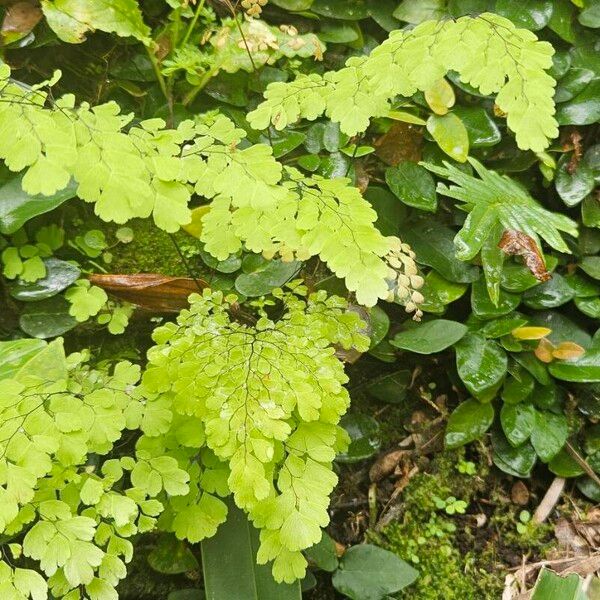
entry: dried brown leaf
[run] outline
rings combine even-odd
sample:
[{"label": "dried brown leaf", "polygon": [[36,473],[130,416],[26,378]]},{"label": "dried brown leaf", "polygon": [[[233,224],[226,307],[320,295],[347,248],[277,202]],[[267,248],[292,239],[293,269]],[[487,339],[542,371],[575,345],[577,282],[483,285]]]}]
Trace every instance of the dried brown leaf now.
[{"label": "dried brown leaf", "polygon": [[551,363],[554,358],[553,352],[555,348],[551,342],[545,338],[542,338],[534,352],[535,356],[541,361],[545,363]]},{"label": "dried brown leaf", "polygon": [[377,156],[388,165],[395,166],[404,161],[420,162],[422,154],[423,137],[420,127],[412,124],[401,122],[397,122],[392,125],[388,131],[374,142]]},{"label": "dried brown leaf", "polygon": [[39,6],[31,2],[24,1],[20,1],[9,6],[6,10],[1,29],[3,36],[10,34],[28,34],[37,24],[42,19],[43,14]]},{"label": "dried brown leaf", "polygon": [[92,274],[89,278],[91,283],[100,287],[110,294],[120,299],[131,303],[148,310],[159,312],[177,312],[188,306],[187,298],[192,293],[208,287],[208,283],[204,280],[180,277],[171,277],[160,274]]},{"label": "dried brown leaf", "polygon": [[576,343],[567,341],[560,343],[558,347],[553,350],[552,354],[554,358],[561,360],[575,360],[580,357],[585,353],[585,349]]},{"label": "dried brown leaf", "polygon": [[498,247],[509,255],[515,255],[522,256],[527,267],[538,280],[543,282],[551,279],[551,275],[547,270],[544,259],[540,252],[538,245],[532,237],[520,231],[509,229],[504,231]]}]

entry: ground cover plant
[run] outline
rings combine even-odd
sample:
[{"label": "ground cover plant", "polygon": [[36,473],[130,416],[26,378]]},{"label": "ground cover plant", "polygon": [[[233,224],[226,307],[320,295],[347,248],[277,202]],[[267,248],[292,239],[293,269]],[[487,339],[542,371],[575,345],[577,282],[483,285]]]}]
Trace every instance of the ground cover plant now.
[{"label": "ground cover plant", "polygon": [[546,598],[560,587],[565,598],[594,598],[600,541],[593,504],[600,501],[600,255],[600,60],[600,7],[595,1],[381,0],[101,0],[28,0],[2,3],[0,85],[0,596],[17,600],[151,598],[185,599],[390,598]]}]

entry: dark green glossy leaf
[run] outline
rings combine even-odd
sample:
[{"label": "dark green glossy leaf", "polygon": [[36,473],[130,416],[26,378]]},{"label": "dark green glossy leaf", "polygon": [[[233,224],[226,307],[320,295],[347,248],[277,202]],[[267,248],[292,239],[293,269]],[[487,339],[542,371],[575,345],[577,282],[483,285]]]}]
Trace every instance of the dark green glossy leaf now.
[{"label": "dark green glossy leaf", "polygon": [[523,300],[526,306],[536,309],[553,308],[561,306],[572,300],[575,296],[575,292],[564,278],[560,275],[555,273],[550,280],[526,291],[523,296]]},{"label": "dark green glossy leaf", "polygon": [[407,205],[424,211],[435,212],[437,205],[437,198],[435,182],[431,174],[423,167],[415,163],[408,161],[402,161],[396,166],[387,168],[385,174],[386,181],[390,189],[395,195],[399,199]]},{"label": "dark green glossy leaf", "polygon": [[471,304],[473,312],[479,319],[490,319],[507,314],[515,310],[519,306],[521,297],[518,295],[500,290],[497,306],[493,304],[489,296],[485,282],[482,277],[479,280],[473,283],[471,291]]},{"label": "dark green glossy leaf", "polygon": [[577,482],[577,487],[581,493],[596,503],[600,502],[600,487],[594,480],[589,477],[581,477]]},{"label": "dark green glossy leaf", "polygon": [[576,9],[571,0],[554,0],[553,13],[547,26],[563,39],[568,42],[574,43],[576,35],[574,26]]},{"label": "dark green glossy leaf", "polygon": [[578,94],[568,103],[559,105],[556,115],[559,125],[587,125],[592,124],[600,120],[600,79],[596,79],[591,82]]},{"label": "dark green glossy leaf", "polygon": [[558,162],[555,180],[555,186],[558,194],[567,206],[572,207],[578,204],[593,190],[595,183],[593,171],[582,161],[575,170],[571,171],[569,167],[571,159],[570,154],[564,154]]},{"label": "dark green glossy leaf", "polygon": [[323,535],[319,543],[309,548],[305,552],[305,554],[310,563],[325,571],[332,572],[336,570],[339,563],[336,551],[335,543],[333,540],[327,533],[323,532]]},{"label": "dark green glossy leaf", "polygon": [[529,477],[537,459],[536,453],[532,445],[528,441],[517,447],[512,447],[501,431],[492,431],[493,462],[498,468],[508,474],[519,477]]},{"label": "dark green glossy leaf", "polygon": [[204,263],[210,268],[226,274],[232,273],[239,270],[242,265],[242,259],[240,255],[231,254],[227,259],[220,261],[204,250],[204,248],[200,248],[200,255]]},{"label": "dark green glossy leaf", "polygon": [[591,337],[585,330],[563,314],[557,311],[550,310],[546,311],[535,312],[531,317],[530,325],[546,327],[552,330],[551,334],[547,337],[553,344],[557,345],[565,341],[574,342],[587,349],[591,344]]},{"label": "dark green glossy leaf", "polygon": [[448,420],[445,436],[445,444],[447,448],[456,448],[464,445],[481,437],[490,427],[494,419],[494,409],[491,403],[483,403],[470,399],[461,403],[451,414]]},{"label": "dark green glossy leaf", "polygon": [[51,257],[44,260],[46,271],[46,276],[32,283],[28,283],[18,279],[10,289],[11,296],[20,301],[29,302],[42,300],[48,298],[57,294],[68,287],[78,279],[81,273],[78,267],[68,262]]},{"label": "dark green glossy leaf", "polygon": [[600,295],[600,284],[577,272],[565,276],[565,278],[571,288],[574,290],[576,298],[592,298]]},{"label": "dark green glossy leaf", "polygon": [[563,409],[566,397],[566,391],[561,387],[552,382],[550,385],[537,385],[534,393],[532,397],[537,407],[543,410],[549,410],[558,413],[562,411]]},{"label": "dark green glossy leaf", "polygon": [[503,349],[495,342],[479,334],[469,333],[462,338],[456,345],[456,361],[458,374],[468,390],[477,398],[481,400],[489,400],[493,398],[502,383],[507,371],[507,356]]},{"label": "dark green glossy leaf", "polygon": [[517,313],[507,315],[485,322],[479,331],[481,333],[488,338],[498,338],[510,334],[513,330],[526,324],[529,320],[518,313]]},{"label": "dark green glossy leaf", "polygon": [[312,4],[313,4],[314,0],[271,0],[273,4],[282,8],[286,10],[293,11],[304,11],[310,9]]},{"label": "dark green glossy leaf", "polygon": [[443,17],[445,13],[444,0],[402,0],[392,15],[397,19],[412,24],[418,24],[426,20],[435,20]]},{"label": "dark green glossy leaf", "polygon": [[511,369],[511,372],[516,376],[512,376],[506,380],[501,394],[502,398],[506,403],[513,404],[519,403],[529,397],[534,388],[535,382],[531,374],[523,368],[520,368],[516,374],[515,369]]},{"label": "dark green glossy leaf", "polygon": [[512,355],[515,361],[528,371],[536,380],[539,383],[544,386],[550,385],[551,381],[552,381],[548,373],[546,365],[537,359],[533,352],[522,352]]},{"label": "dark green glossy leaf", "polygon": [[498,143],[501,139],[501,134],[499,128],[486,110],[481,107],[473,107],[457,106],[452,110],[462,121],[467,130],[470,147],[475,148],[492,146]]},{"label": "dark green glossy leaf", "polygon": [[521,445],[528,440],[534,428],[536,411],[532,405],[519,403],[520,404],[504,404],[501,410],[500,417],[502,427],[507,439],[512,446],[517,447]]},{"label": "dark green glossy leaf", "polygon": [[580,13],[577,20],[584,26],[592,28],[600,28],[600,2],[597,0],[587,0],[584,4],[584,9]]},{"label": "dark green glossy leaf", "polygon": [[255,297],[268,294],[274,288],[281,286],[293,278],[300,268],[300,263],[296,261],[288,262],[284,262],[280,260],[269,261],[258,270],[248,273],[243,273],[238,276],[235,281],[235,287],[237,291],[248,297]]},{"label": "dark green glossy leaf", "polygon": [[354,20],[359,20],[369,17],[369,12],[365,0],[315,0],[310,9],[317,14],[335,19]]},{"label": "dark green glossy leaf", "polygon": [[390,327],[390,319],[386,312],[378,306],[376,306],[370,309],[369,317],[371,333],[370,332],[371,348],[375,347],[377,345],[384,339],[388,332]]},{"label": "dark green glossy leaf", "polygon": [[339,424],[348,432],[351,441],[347,451],[337,456],[336,461],[346,463],[353,463],[368,459],[378,452],[381,446],[380,429],[379,424],[374,418],[367,415],[349,413],[343,416]]},{"label": "dark green glossy leaf", "polygon": [[578,462],[563,448],[548,464],[548,467],[551,472],[560,477],[564,477],[568,478],[575,477],[582,475],[584,471]]},{"label": "dark green glossy leaf", "polygon": [[600,280],[600,256],[586,256],[580,261],[579,265],[582,270],[591,277],[597,280]]},{"label": "dark green glossy leaf", "polygon": [[370,186],[366,191],[364,196],[371,204],[377,213],[378,217],[376,222],[376,226],[383,235],[390,236],[397,236],[401,222],[405,219],[406,209],[404,205],[391,193],[386,188],[375,186]]},{"label": "dark green glossy leaf", "polygon": [[336,21],[333,20],[329,21],[323,21],[319,33],[319,38],[326,42],[345,44],[353,42],[359,39],[360,35],[360,29],[352,22]]},{"label": "dark green glossy leaf", "polygon": [[70,304],[61,296],[55,296],[41,301],[29,303],[21,314],[19,321],[19,325],[22,330],[30,336],[42,339],[57,337],[74,328],[77,324],[76,319],[69,314]]},{"label": "dark green glossy leaf", "polygon": [[568,427],[566,418],[563,414],[558,415],[548,411],[536,411],[534,427],[531,433],[531,442],[537,454],[543,462],[548,462],[562,449],[568,437]]},{"label": "dark green glossy leaf", "polygon": [[583,223],[588,227],[600,227],[600,200],[592,195],[591,195],[584,199],[581,207],[582,219]]},{"label": "dark green glossy leaf", "polygon": [[467,15],[471,16],[494,10],[495,0],[449,0],[448,5],[448,9],[452,17],[456,18]]},{"label": "dark green glossy leaf", "polygon": [[389,343],[399,348],[420,354],[432,354],[443,350],[451,346],[460,340],[467,332],[467,327],[459,322],[437,319],[417,325],[399,333]]},{"label": "dark green glossy leaf", "polygon": [[455,256],[454,238],[455,232],[437,221],[424,219],[402,226],[400,234],[402,239],[411,245],[416,254],[417,262],[433,267],[439,274],[451,281],[462,283],[470,283],[477,279],[479,271],[476,267],[465,262],[458,260]]},{"label": "dark green glossy leaf", "polygon": [[199,566],[198,561],[185,542],[179,540],[172,534],[162,534],[159,538],[157,544],[153,549],[148,556],[148,563],[154,570],[160,573],[170,575],[178,574],[188,572],[197,569]]},{"label": "dark green glossy leaf", "polygon": [[75,196],[76,185],[73,181],[63,189],[50,196],[40,194],[32,196],[22,190],[22,176],[18,175],[0,185],[0,234],[12,234],[20,228],[29,220],[34,217],[51,211]]},{"label": "dark green glossy leaf", "polygon": [[519,0],[517,3],[512,0],[497,0],[495,8],[496,12],[512,21],[519,27],[536,31],[545,27],[548,23],[552,15],[553,9],[553,2],[550,0]]},{"label": "dark green glossy leaf", "polygon": [[340,562],[340,566],[333,576],[332,583],[336,590],[352,600],[382,600],[387,594],[393,594],[412,584],[418,576],[418,572],[392,552],[383,549],[370,544],[360,544],[352,547],[344,554]]},{"label": "dark green glossy leaf", "polygon": [[580,311],[586,315],[594,319],[600,319],[600,297],[593,298],[575,298],[575,304]]},{"label": "dark green glossy leaf", "polygon": [[[504,265],[502,275],[501,287],[507,291],[515,293],[523,292],[541,283],[524,264],[517,264],[513,263]],[[546,267],[549,272],[552,272],[556,267],[558,260],[555,256],[549,255],[545,257]]]},{"label": "dark green glossy leaf", "polygon": [[581,382],[600,382],[600,348],[592,348],[585,353],[582,357],[575,361],[563,361],[551,363],[548,368],[551,374],[556,378],[564,381]]},{"label": "dark green glossy leaf", "polygon": [[367,384],[365,389],[368,394],[379,401],[392,404],[396,404],[402,402],[406,396],[407,390],[411,383],[412,377],[411,372],[407,370],[400,370],[385,375],[373,380]]},{"label": "dark green glossy leaf", "polygon": [[386,31],[390,32],[400,27],[400,22],[392,15],[398,3],[394,0],[367,0],[367,5],[371,18],[381,27]]},{"label": "dark green glossy leaf", "polygon": [[558,104],[568,102],[584,90],[587,85],[594,79],[594,71],[583,68],[571,68],[560,81],[557,86],[555,96],[555,102]]},{"label": "dark green glossy leaf", "polygon": [[421,291],[426,300],[421,304],[421,308],[426,312],[430,312],[439,313],[443,312],[446,306],[463,296],[466,291],[468,286],[466,284],[451,282],[439,275],[437,271],[431,270],[425,278],[425,283]]}]

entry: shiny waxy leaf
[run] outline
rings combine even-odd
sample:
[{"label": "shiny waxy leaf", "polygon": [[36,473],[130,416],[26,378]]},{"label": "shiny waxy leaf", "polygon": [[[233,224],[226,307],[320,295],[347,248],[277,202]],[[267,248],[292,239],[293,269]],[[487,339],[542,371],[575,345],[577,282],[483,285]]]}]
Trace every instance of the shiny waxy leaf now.
[{"label": "shiny waxy leaf", "polygon": [[80,269],[72,263],[61,260],[52,257],[44,260],[46,271],[46,276],[32,283],[28,283],[18,279],[11,287],[10,292],[12,297],[20,301],[29,302],[41,300],[55,295],[68,287],[76,281],[80,275]]},{"label": "shiny waxy leaf", "polygon": [[558,415],[548,411],[536,411],[535,416],[534,425],[531,434],[531,442],[537,454],[543,462],[548,462],[560,451],[567,439],[568,435],[568,427],[566,418],[563,414]]},{"label": "shiny waxy leaf", "polygon": [[25,333],[33,337],[44,339],[52,338],[62,335],[76,326],[79,322],[69,313],[70,305],[62,296],[53,296],[46,299],[28,304],[21,314],[19,320],[19,326]]},{"label": "shiny waxy leaf", "polygon": [[383,549],[370,544],[358,544],[347,550],[340,561],[340,565],[333,577],[332,582],[337,591],[354,600],[380,600],[389,594],[393,594],[407,587],[417,579],[418,572],[392,552]]},{"label": "shiny waxy leaf", "polygon": [[519,477],[529,477],[537,458],[535,450],[528,441],[517,447],[512,446],[501,431],[495,431],[492,433],[493,461],[498,468],[507,473]]},{"label": "shiny waxy leaf", "polygon": [[487,401],[493,398],[502,383],[507,371],[507,357],[503,349],[495,342],[475,333],[468,333],[455,345],[457,370],[459,375],[469,392],[482,401]]},{"label": "shiny waxy leaf", "polygon": [[582,357],[575,361],[553,362],[548,367],[551,374],[556,378],[564,381],[581,382],[600,382],[600,349],[594,348],[585,353]]},{"label": "shiny waxy leaf", "polygon": [[429,172],[421,166],[409,161],[402,161],[396,166],[387,168],[385,175],[386,181],[390,189],[395,195],[399,199],[406,205],[426,211],[431,212],[435,212],[437,205],[437,198],[434,179]]},{"label": "shiny waxy leaf", "polygon": [[281,286],[293,278],[300,268],[300,263],[295,261],[287,262],[279,260],[265,261],[255,270],[249,273],[242,273],[236,278],[235,285],[237,291],[248,297],[255,297],[268,294],[272,289]]},{"label": "shiny waxy leaf", "polygon": [[436,319],[417,325],[399,333],[389,343],[401,349],[406,350],[420,354],[432,354],[443,350],[451,346],[460,340],[467,332],[467,326],[457,322],[441,319]]},{"label": "shiny waxy leaf", "polygon": [[402,402],[406,396],[407,391],[411,383],[412,377],[411,372],[407,370],[401,370],[388,374],[382,376],[369,382],[365,388],[367,393],[374,398],[382,402],[394,404]]},{"label": "shiny waxy leaf", "polygon": [[510,0],[497,0],[495,9],[498,13],[514,22],[517,26],[536,31],[545,27],[548,23],[553,13],[553,2],[550,0],[523,0],[518,2],[514,2]]},{"label": "shiny waxy leaf", "polygon": [[462,446],[481,437],[490,427],[494,418],[494,407],[489,403],[484,403],[470,399],[461,403],[451,414],[448,420],[445,436],[445,443],[447,448],[454,448]]},{"label": "shiny waxy leaf", "polygon": [[34,217],[51,211],[75,196],[76,186],[74,182],[69,183],[65,188],[49,196],[41,194],[29,195],[22,188],[23,176],[17,176],[0,185],[0,234],[12,234],[20,228],[28,221]]},{"label": "shiny waxy leaf", "polygon": [[449,113],[442,116],[435,115],[430,116],[427,122],[427,130],[443,151],[453,159],[461,163],[466,161],[469,153],[469,138],[467,129],[459,117],[453,113]]},{"label": "shiny waxy leaf", "polygon": [[378,422],[372,416],[350,413],[341,418],[340,424],[347,432],[350,439],[350,443],[347,450],[336,457],[337,462],[352,463],[365,460],[377,453],[381,446],[380,427]]},{"label": "shiny waxy leaf", "polygon": [[535,425],[535,417],[536,413],[535,409],[531,404],[504,404],[501,410],[500,417],[502,428],[507,438],[511,445],[517,447],[524,443],[530,436]]}]

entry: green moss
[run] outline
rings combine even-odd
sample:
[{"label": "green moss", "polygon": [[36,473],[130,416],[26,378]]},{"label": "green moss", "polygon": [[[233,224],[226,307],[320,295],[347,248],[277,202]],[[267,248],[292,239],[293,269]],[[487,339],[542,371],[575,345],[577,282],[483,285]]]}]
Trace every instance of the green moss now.
[{"label": "green moss", "polygon": [[111,271],[117,273],[158,273],[174,276],[190,276],[186,265],[178,252],[174,239],[197,277],[203,268],[206,269],[199,257],[200,243],[193,237],[182,231],[175,233],[172,240],[170,235],[156,227],[150,219],[137,219],[127,223],[134,233],[134,238],[130,243],[117,245],[112,251],[114,258],[110,266]]},{"label": "green moss", "polygon": [[464,456],[462,451],[447,451],[435,457],[429,466],[431,472],[415,475],[402,495],[403,511],[399,519],[385,527],[380,534],[370,534],[371,540],[392,551],[415,566],[420,574],[417,582],[397,598],[419,598],[419,600],[488,599],[500,597],[503,583],[500,571],[494,568],[493,553],[473,550],[477,545],[467,521],[468,517],[450,516],[436,506],[436,498],[444,499],[453,496],[470,504],[484,488],[484,478],[488,473],[487,467],[478,465],[476,475],[468,475],[458,472],[457,465]]}]

